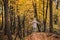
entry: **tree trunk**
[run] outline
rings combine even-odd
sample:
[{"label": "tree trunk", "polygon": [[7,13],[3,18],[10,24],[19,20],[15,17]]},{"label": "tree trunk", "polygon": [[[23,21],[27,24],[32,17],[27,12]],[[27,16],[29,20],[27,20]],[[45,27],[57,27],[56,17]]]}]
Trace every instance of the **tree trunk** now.
[{"label": "tree trunk", "polygon": [[18,14],[18,34],[20,38],[21,40],[22,38],[22,28],[20,20],[20,16]]},{"label": "tree trunk", "polygon": [[23,29],[23,37],[25,37],[25,16],[24,14],[22,23]]},{"label": "tree trunk", "polygon": [[56,10],[57,8],[58,10],[59,4],[59,0],[57,0]]},{"label": "tree trunk", "polygon": [[[46,9],[46,14],[44,19],[44,11],[43,12],[43,17],[44,21],[43,19],[44,29],[44,33],[46,30],[46,25],[47,17],[48,5],[48,0],[47,0]],[[43,3],[43,8],[44,6],[44,1]],[[44,8],[42,9],[44,10]]]},{"label": "tree trunk", "polygon": [[8,6],[8,0],[3,0],[4,4],[4,8],[5,14],[5,32],[8,37],[9,40],[12,40],[12,38],[10,30],[10,26],[9,23],[10,25],[9,21],[9,17]]},{"label": "tree trunk", "polygon": [[3,14],[4,16],[3,11],[3,3],[2,5],[2,23],[1,30],[3,30],[4,25],[3,21],[4,23],[4,18]]},{"label": "tree trunk", "polygon": [[50,32],[53,32],[53,15],[52,4],[52,0],[50,0],[50,4],[49,2],[50,8]]},{"label": "tree trunk", "polygon": [[10,29],[12,33],[13,27],[13,10],[11,10],[11,5],[10,8]]},{"label": "tree trunk", "polygon": [[45,33],[46,29],[46,23],[45,25],[46,21],[45,23],[44,12],[44,0],[43,1],[43,20],[44,30]]}]

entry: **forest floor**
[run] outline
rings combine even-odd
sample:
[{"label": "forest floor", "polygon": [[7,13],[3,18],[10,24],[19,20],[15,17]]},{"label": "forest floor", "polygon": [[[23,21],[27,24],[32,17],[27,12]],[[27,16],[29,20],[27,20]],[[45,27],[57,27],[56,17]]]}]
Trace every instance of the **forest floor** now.
[{"label": "forest floor", "polygon": [[[48,33],[42,32],[33,32],[33,33],[25,37],[23,37],[25,38],[21,40],[60,40],[60,36],[56,34],[52,33]],[[17,36],[16,40],[20,40],[18,36]],[[14,40],[14,37],[16,36],[12,36],[13,38],[13,40]],[[5,38],[4,40],[6,40]]]},{"label": "forest floor", "polygon": [[26,37],[25,36],[25,40],[60,40],[60,36],[52,33],[48,33],[40,32],[42,33],[36,32],[35,32],[30,35]]}]

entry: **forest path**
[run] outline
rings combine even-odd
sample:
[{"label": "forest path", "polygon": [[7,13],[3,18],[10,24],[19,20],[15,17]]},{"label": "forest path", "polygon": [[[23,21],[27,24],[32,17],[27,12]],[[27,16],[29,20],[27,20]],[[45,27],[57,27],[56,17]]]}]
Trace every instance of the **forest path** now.
[{"label": "forest path", "polygon": [[39,32],[37,33],[35,32],[25,38],[25,40],[60,40],[60,36],[55,35],[57,34],[47,33],[41,32],[40,34]]}]

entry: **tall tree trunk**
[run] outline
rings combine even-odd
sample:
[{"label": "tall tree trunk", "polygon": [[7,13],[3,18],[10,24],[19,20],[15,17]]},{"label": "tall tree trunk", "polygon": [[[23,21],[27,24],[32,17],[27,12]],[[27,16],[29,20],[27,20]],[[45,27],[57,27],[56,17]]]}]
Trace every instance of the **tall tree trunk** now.
[{"label": "tall tree trunk", "polygon": [[[43,24],[44,24],[44,33],[46,31],[47,11],[48,11],[48,0],[47,0],[47,4],[46,4],[46,15],[44,16],[44,1],[43,1]],[[44,18],[45,17],[45,18]]]},{"label": "tall tree trunk", "polygon": [[25,37],[25,14],[24,14],[22,23],[23,29],[23,37]]},{"label": "tall tree trunk", "polygon": [[4,18],[3,13],[3,3],[2,5],[2,24],[0,32],[0,40],[3,40],[4,38],[4,27],[5,29],[4,25],[3,21],[4,23],[3,16]]},{"label": "tall tree trunk", "polygon": [[50,1],[49,6],[50,4],[50,32],[53,32],[53,15],[52,4],[52,0],[48,0]]},{"label": "tall tree trunk", "polygon": [[22,39],[22,28],[20,18],[19,14],[17,17],[18,17],[18,34],[20,39]]},{"label": "tall tree trunk", "polygon": [[44,0],[43,1],[43,21],[44,31],[45,33],[46,27],[45,23],[44,12]]},{"label": "tall tree trunk", "polygon": [[13,10],[11,10],[11,5],[10,8],[10,29],[12,33],[13,21]]},{"label": "tall tree trunk", "polygon": [[15,33],[16,23],[16,19],[15,15],[16,16],[14,11],[13,15],[14,19],[13,17],[13,33]]},{"label": "tall tree trunk", "polygon": [[2,6],[2,23],[1,30],[3,30],[4,25],[3,21],[4,23],[3,16],[4,18],[3,13],[3,3]]},{"label": "tall tree trunk", "polygon": [[4,4],[4,8],[5,14],[5,32],[8,37],[8,40],[12,40],[12,36],[11,35],[9,22],[9,17],[8,6],[8,0],[3,0]]},{"label": "tall tree trunk", "polygon": [[56,10],[57,8],[58,10],[59,4],[59,0],[57,0]]}]

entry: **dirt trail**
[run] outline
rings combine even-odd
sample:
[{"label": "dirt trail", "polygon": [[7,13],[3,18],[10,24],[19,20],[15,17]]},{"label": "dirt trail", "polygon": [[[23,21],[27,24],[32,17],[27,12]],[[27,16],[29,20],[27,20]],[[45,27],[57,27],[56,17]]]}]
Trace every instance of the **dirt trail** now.
[{"label": "dirt trail", "polygon": [[[26,38],[25,36],[25,40],[60,40],[60,36],[52,33],[48,33],[40,32],[36,32],[32,33],[32,34],[27,36]],[[13,39],[14,40],[15,36],[16,35],[12,35]],[[16,40],[20,40],[18,36],[17,36]],[[3,40],[7,40],[5,39],[9,40],[7,39],[7,36],[5,36],[6,38]]]},{"label": "dirt trail", "polygon": [[58,39],[58,37],[54,37],[57,35],[50,33],[45,33],[41,32],[43,33],[34,33],[25,38],[25,40],[60,40],[60,36]]}]

